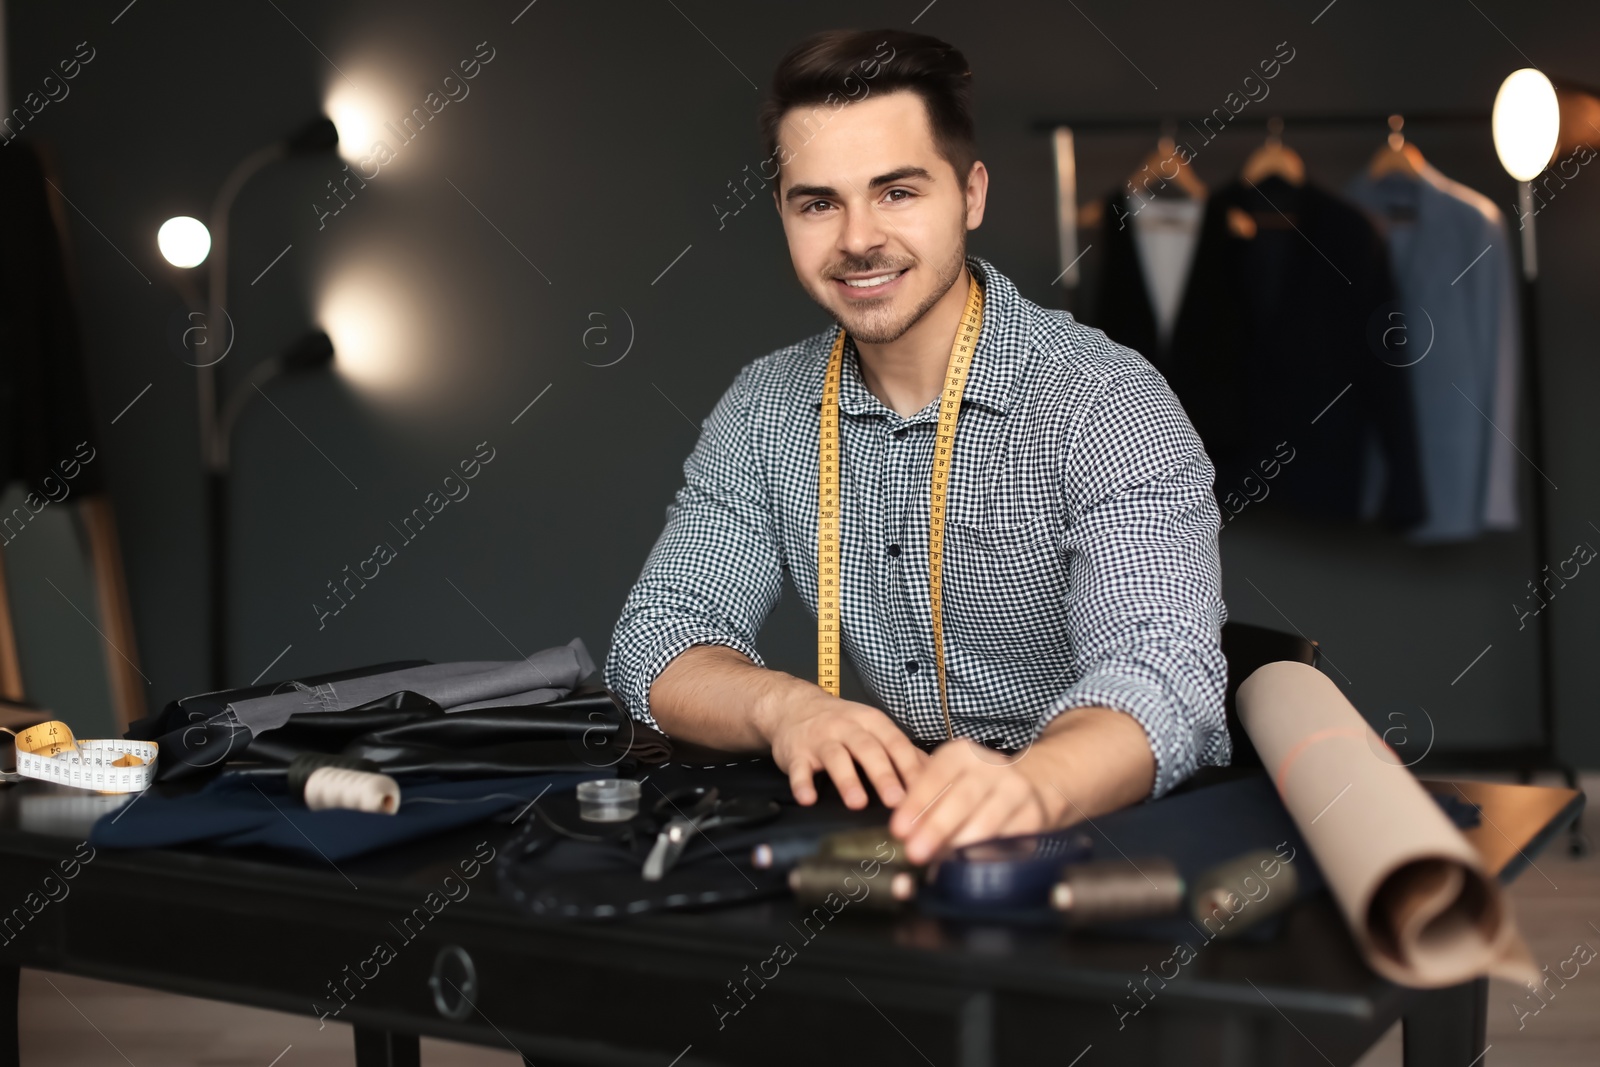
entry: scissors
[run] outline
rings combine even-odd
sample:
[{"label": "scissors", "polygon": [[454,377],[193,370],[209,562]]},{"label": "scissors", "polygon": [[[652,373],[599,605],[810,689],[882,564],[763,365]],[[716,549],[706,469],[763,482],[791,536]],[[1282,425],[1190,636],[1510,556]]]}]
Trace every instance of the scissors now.
[{"label": "scissors", "polygon": [[776,817],[780,810],[777,801],[753,796],[722,798],[715,787],[693,787],[663,794],[654,809],[658,817],[673,813],[661,830],[643,865],[642,875],[645,881],[659,881],[680,859],[693,835],[715,828],[732,828],[758,825]]}]

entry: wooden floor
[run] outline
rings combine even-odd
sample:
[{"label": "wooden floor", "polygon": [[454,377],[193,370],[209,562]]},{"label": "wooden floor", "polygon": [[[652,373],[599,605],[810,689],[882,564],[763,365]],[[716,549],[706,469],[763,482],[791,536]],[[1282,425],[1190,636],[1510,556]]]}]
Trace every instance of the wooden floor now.
[{"label": "wooden floor", "polygon": [[[148,991],[139,988],[38,971],[23,971],[21,998],[21,1054],[25,1067],[330,1067],[353,1064],[353,1042],[348,1025],[330,1022],[320,1030],[318,1020]],[[1537,1014],[1523,1014],[1538,1006],[1522,987],[1493,981],[1489,998],[1488,1053],[1476,1067],[1492,1064],[1526,1067],[1590,1067],[1600,1061],[1600,964],[1597,960],[1560,989]],[[1513,887],[1518,916],[1536,960],[1554,970],[1582,942],[1600,949],[1600,851],[1578,860],[1568,856],[1563,843],[1547,850]],[[423,1040],[424,1067],[519,1067],[522,1059],[514,1052]],[[1401,1064],[1399,1026],[1360,1061],[1359,1067],[1390,1067]],[[1584,785],[1591,800],[1600,796],[1600,775],[1586,777]],[[1589,823],[1600,828],[1600,812]],[[1590,835],[1600,846],[1600,831]]]}]

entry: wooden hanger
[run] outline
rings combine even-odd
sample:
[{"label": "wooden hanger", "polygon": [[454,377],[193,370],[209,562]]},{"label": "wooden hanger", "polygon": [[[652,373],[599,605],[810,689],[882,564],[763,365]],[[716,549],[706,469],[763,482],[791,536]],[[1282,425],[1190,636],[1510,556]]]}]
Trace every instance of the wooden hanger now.
[{"label": "wooden hanger", "polygon": [[[1144,158],[1127,180],[1136,190],[1148,188],[1152,196],[1179,196],[1202,201],[1207,197],[1209,190],[1205,184],[1194,172],[1192,165],[1177,153],[1174,135],[1176,124],[1171,121],[1164,123],[1156,148]],[[1176,163],[1176,175],[1169,174]]]},{"label": "wooden hanger", "polygon": [[1389,115],[1388,122],[1390,129],[1386,144],[1375,153],[1368,168],[1368,176],[1375,180],[1391,173],[1400,173],[1413,180],[1421,180],[1421,169],[1424,164],[1423,156],[1414,144],[1406,141],[1401,131],[1404,119],[1400,114]]},{"label": "wooden hanger", "polygon": [[1241,169],[1240,178],[1247,183],[1256,184],[1269,177],[1279,177],[1292,185],[1299,186],[1305,183],[1305,166],[1300,156],[1292,149],[1282,144],[1283,119],[1275,115],[1269,120],[1267,140],[1249,156]]},{"label": "wooden hanger", "polygon": [[[1163,123],[1157,145],[1128,176],[1126,182],[1134,188],[1134,195],[1142,197],[1146,188],[1150,197],[1174,198],[1178,197],[1202,201],[1209,195],[1209,188],[1194,172],[1193,167],[1178,154],[1173,136],[1176,130],[1176,122],[1168,121]],[[1103,221],[1105,203],[1101,198],[1079,206],[1078,223],[1081,228],[1097,228]],[[1172,162],[1177,162],[1177,173],[1168,178]]]}]

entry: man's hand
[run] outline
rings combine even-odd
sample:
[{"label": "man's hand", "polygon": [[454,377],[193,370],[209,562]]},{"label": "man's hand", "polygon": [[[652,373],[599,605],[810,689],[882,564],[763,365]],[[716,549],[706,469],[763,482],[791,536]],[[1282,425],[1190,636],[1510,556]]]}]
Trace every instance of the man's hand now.
[{"label": "man's hand", "polygon": [[1110,708],[1089,707],[1071,710],[1054,720],[1033,745],[1010,757],[963,738],[948,742],[935,751],[896,810],[889,827],[891,835],[905,842],[909,862],[924,864],[947,850],[990,838],[1051,831],[1133,803],[1150,794],[1156,766],[1143,729],[1129,714]]},{"label": "man's hand", "polygon": [[1052,761],[1043,740],[1011,757],[963,737],[939,746],[890,821],[890,834],[906,843],[906,857],[913,863],[926,863],[944,850],[991,838],[1046,831],[1065,824],[1062,813],[1069,803],[1051,787]]},{"label": "man's hand", "polygon": [[725,751],[770,751],[779,767],[789,775],[796,800],[803,805],[815,803],[817,795],[812,776],[819,770],[828,771],[848,807],[865,808],[868,798],[855,767],[859,764],[885,804],[892,807],[902,800],[908,786],[930,759],[880,709],[837,698],[815,684],[778,671],[758,667],[742,653],[724,646],[696,645],[681,653],[659,674],[649,694],[655,719],[669,736]]},{"label": "man's hand", "polygon": [[795,800],[802,805],[814,804],[818,795],[812,778],[818,770],[827,770],[848,808],[859,809],[866,807],[869,798],[857,772],[858,763],[885,805],[893,807],[902,802],[909,787],[929,761],[929,755],[913,744],[885,713],[867,705],[837,698],[819,689],[813,694],[800,694],[774,713],[764,726],[775,762],[789,776]]}]

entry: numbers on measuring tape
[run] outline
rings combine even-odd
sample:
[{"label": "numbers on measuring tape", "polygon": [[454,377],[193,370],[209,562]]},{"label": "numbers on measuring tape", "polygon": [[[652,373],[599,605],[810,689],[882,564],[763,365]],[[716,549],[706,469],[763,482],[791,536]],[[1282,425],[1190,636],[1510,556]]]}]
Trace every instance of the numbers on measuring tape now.
[{"label": "numbers on measuring tape", "polygon": [[[835,696],[840,695],[838,668],[840,637],[838,612],[840,596],[839,553],[839,393],[846,334],[842,326],[836,335],[825,374],[819,432],[818,619],[818,686]],[[939,701],[948,738],[954,736],[949,708],[944,649],[942,607],[942,551],[950,466],[961,402],[975,344],[981,329],[984,293],[975,278],[969,278],[968,298],[952,349],[941,399],[930,494],[929,561],[931,607]]]},{"label": "numbers on measuring tape", "polygon": [[153,742],[112,739],[76,740],[66,723],[51,720],[15,734],[16,766],[18,774],[74,787],[108,793],[140,792],[154,780],[159,747]]}]

